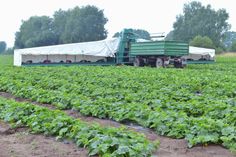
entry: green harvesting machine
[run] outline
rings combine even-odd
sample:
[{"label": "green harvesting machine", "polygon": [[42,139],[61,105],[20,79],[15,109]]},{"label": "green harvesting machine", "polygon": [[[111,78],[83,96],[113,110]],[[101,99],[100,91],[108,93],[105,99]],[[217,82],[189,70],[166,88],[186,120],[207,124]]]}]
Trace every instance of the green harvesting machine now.
[{"label": "green harvesting machine", "polygon": [[176,41],[144,41],[140,42],[137,36],[132,29],[124,29],[120,34],[119,38],[108,41],[107,40],[101,41],[90,42],[69,44],[49,46],[32,48],[15,50],[14,55],[14,65],[19,66],[23,65],[26,66],[38,65],[43,66],[54,65],[125,65],[144,66],[161,67],[165,67],[169,65],[173,65],[177,68],[183,68],[187,64],[185,59],[181,56],[187,56],[189,53],[189,44],[184,42]]},{"label": "green harvesting machine", "polygon": [[124,29],[120,37],[120,40],[119,49],[116,56],[116,64],[127,64],[137,66],[143,66],[147,65],[155,67],[165,67],[171,64],[172,64],[177,68],[183,68],[187,64],[185,59],[181,57],[183,56],[187,56],[189,53],[189,44],[184,42],[176,41],[151,41],[137,42],[137,36],[133,33],[132,29]]}]

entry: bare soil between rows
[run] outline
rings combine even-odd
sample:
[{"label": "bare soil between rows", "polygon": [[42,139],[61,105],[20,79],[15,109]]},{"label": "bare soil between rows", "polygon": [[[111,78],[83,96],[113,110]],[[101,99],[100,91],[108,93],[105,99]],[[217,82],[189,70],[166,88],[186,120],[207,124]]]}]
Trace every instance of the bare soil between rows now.
[{"label": "bare soil between rows", "polygon": [[[46,137],[42,135],[33,135],[21,130],[16,130],[12,131],[5,123],[0,122],[0,157],[35,157],[33,156],[42,157],[82,157],[87,156],[88,153],[85,149],[76,147],[76,145],[70,142],[59,142],[55,140],[55,138],[50,137]],[[160,157],[236,157],[236,154],[231,153],[228,149],[223,148],[222,146],[216,145],[200,146],[196,146],[190,149],[187,146],[187,141],[183,139],[174,139],[158,135],[152,130],[135,125],[127,125],[116,122],[111,120],[105,119],[100,119],[93,117],[87,117],[82,115],[76,111],[70,110],[63,111],[70,116],[81,119],[86,122],[95,122],[103,126],[111,126],[116,127],[125,126],[130,129],[134,131],[143,133],[148,139],[152,141],[156,140],[160,140],[160,148],[152,155]],[[0,96],[9,99],[13,99],[19,102],[28,102],[37,105],[46,107],[50,109],[56,109],[55,107],[49,104],[43,104],[36,102],[34,102],[28,99],[18,98],[9,93],[4,92],[0,92]]]},{"label": "bare soil between rows", "polygon": [[0,122],[0,157],[87,157],[88,153],[86,149],[82,148],[78,148],[76,145],[69,141],[61,141],[63,142],[56,141],[54,137],[47,137],[42,135],[38,135],[30,134],[26,127],[24,128],[12,129],[6,124],[1,121]]}]

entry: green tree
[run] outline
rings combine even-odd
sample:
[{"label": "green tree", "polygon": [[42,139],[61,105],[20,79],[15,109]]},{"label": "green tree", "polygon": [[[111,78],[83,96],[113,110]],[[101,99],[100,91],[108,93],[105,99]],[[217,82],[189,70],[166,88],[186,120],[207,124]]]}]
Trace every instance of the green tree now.
[{"label": "green tree", "polygon": [[230,26],[227,21],[229,16],[225,9],[221,9],[217,10],[217,11],[211,8],[211,5],[204,6],[199,2],[194,1],[184,5],[183,11],[183,15],[179,15],[176,17],[176,21],[173,25],[174,28],[173,33],[173,38],[176,40],[181,40],[189,42],[191,40],[196,36],[199,35],[204,36],[208,36],[211,40],[212,38],[213,43],[218,47],[222,46],[222,40],[223,42],[225,32],[229,30]]},{"label": "green tree", "polygon": [[[133,29],[133,33],[139,38],[146,39],[146,40],[150,40],[151,39],[150,34],[149,32],[143,29]],[[112,36],[115,37],[119,37],[121,32],[117,32]]]},{"label": "green tree", "polygon": [[57,44],[61,44],[65,43],[63,41],[64,36],[63,38],[64,34],[65,35],[64,31],[65,33],[65,28],[67,21],[70,11],[68,10],[69,11],[64,11],[60,9],[61,10],[56,11],[53,16],[53,28],[55,32],[55,34],[57,38]]},{"label": "green tree", "polygon": [[14,54],[14,48],[7,48],[4,52],[4,54]]},{"label": "green tree", "polygon": [[223,42],[225,47],[226,47],[229,51],[231,47],[234,40],[235,42],[236,38],[236,32],[232,31],[229,31],[225,33],[225,38]]},{"label": "green tree", "polygon": [[6,49],[7,45],[5,41],[0,41],[0,53],[3,53]]},{"label": "green tree", "polygon": [[[150,40],[151,39],[150,34],[149,32],[143,29],[133,29],[133,33],[139,38],[146,39],[146,40]],[[117,32],[112,36],[115,37],[119,37],[121,32]]]},{"label": "green tree", "polygon": [[236,39],[232,44],[231,49],[229,49],[233,52],[236,52]]},{"label": "green tree", "polygon": [[122,32],[117,32],[112,36],[115,37],[119,37],[121,33]]},{"label": "green tree", "polygon": [[67,14],[66,22],[64,27],[64,31],[61,35],[60,39],[61,39],[63,43],[69,43],[80,42],[93,41],[105,39],[107,36],[107,32],[105,28],[106,27],[104,27],[108,20],[106,19],[104,15],[103,10],[99,10],[97,7],[88,5],[89,6],[81,7],[83,8],[76,7],[73,9],[68,11]]},{"label": "green tree", "polygon": [[71,43],[80,42],[93,41],[105,39],[107,36],[107,32],[104,27],[107,21],[108,20],[104,17],[103,10],[99,10],[96,6],[89,6],[81,7],[83,8],[76,7],[67,11],[59,10],[55,12],[53,18],[46,16],[40,16],[42,17],[36,16],[30,17],[27,21],[23,21],[19,32],[16,32],[15,37],[15,48],[26,48],[31,47],[52,45],[59,44]]},{"label": "green tree", "polygon": [[[133,31],[136,35],[138,38],[147,39],[145,40],[150,40],[151,39],[150,34],[149,32],[143,29],[133,29]],[[117,32],[112,36],[115,37],[119,37],[121,32]]]},{"label": "green tree", "polygon": [[165,40],[173,40],[173,31],[171,31],[166,35]]},{"label": "green tree", "polygon": [[195,37],[190,43],[191,46],[201,47],[208,48],[215,48],[215,47],[212,41],[209,37],[205,36],[203,37],[199,35]]},{"label": "green tree", "polygon": [[52,25],[52,20],[50,17],[44,16],[38,17],[40,16],[32,16],[34,17],[30,17],[27,21],[23,21],[19,32],[16,32],[15,41],[15,47],[18,48],[26,48],[31,47],[42,46],[53,45],[57,43],[57,38],[54,32]]},{"label": "green tree", "polygon": [[135,29],[134,32],[138,37],[143,39],[150,40],[151,39],[150,34],[148,31],[141,29]]}]

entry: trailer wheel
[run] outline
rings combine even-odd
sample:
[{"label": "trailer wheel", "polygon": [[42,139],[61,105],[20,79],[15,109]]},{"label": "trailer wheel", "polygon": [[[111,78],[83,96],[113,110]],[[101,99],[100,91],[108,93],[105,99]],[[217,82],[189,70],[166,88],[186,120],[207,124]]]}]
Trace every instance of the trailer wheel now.
[{"label": "trailer wheel", "polygon": [[156,62],[156,59],[154,58],[147,58],[147,65],[152,66],[150,67],[155,67],[156,65],[155,66]]},{"label": "trailer wheel", "polygon": [[174,61],[174,67],[177,68],[184,68],[186,65],[186,61],[181,59],[182,60],[178,60]]},{"label": "trailer wheel", "polygon": [[175,68],[184,68],[186,65],[181,62],[175,62],[174,65]]},{"label": "trailer wheel", "polygon": [[156,61],[156,67],[158,68],[163,67],[163,60],[161,58],[157,58]]},{"label": "trailer wheel", "polygon": [[134,65],[134,66],[139,67],[139,66],[143,67],[144,65],[144,60],[141,58],[135,58]]}]

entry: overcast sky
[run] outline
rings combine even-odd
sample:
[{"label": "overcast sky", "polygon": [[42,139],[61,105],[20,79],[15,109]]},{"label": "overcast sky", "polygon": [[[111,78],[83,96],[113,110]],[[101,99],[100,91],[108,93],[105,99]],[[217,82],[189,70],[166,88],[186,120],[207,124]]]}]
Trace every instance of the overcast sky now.
[{"label": "overcast sky", "polygon": [[[18,31],[22,20],[27,20],[31,16],[35,15],[39,16],[43,15],[52,16],[54,12],[60,9],[66,10],[70,8],[74,8],[75,6],[94,5],[103,10],[105,15],[109,20],[105,27],[109,32],[108,36],[111,37],[114,33],[123,29],[124,28],[137,28],[144,29],[152,33],[156,33],[165,32],[166,34],[171,30],[174,23],[177,15],[182,13],[184,3],[190,2],[192,0],[1,0],[0,9],[0,18],[1,22],[0,27],[0,41],[6,41],[9,48],[14,45],[15,32]],[[229,14],[229,18],[228,22],[232,25],[231,30],[236,32],[236,12],[235,5],[233,0],[198,0],[204,5],[211,4],[212,8],[217,9],[221,8],[225,8]]]}]

